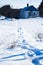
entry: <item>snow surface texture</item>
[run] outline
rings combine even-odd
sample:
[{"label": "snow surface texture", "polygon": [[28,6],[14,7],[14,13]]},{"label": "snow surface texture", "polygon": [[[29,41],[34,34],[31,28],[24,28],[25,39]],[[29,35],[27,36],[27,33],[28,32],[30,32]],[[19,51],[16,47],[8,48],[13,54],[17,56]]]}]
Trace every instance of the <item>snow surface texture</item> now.
[{"label": "snow surface texture", "polygon": [[28,65],[43,65],[43,18],[42,18],[38,17],[40,18],[36,18],[24,19],[17,19],[19,20],[14,19],[10,20],[12,19],[5,19],[4,17],[4,21],[2,18],[0,18],[1,19],[3,20],[0,20],[0,65],[15,65],[13,64],[18,65],[25,65],[23,64]]}]

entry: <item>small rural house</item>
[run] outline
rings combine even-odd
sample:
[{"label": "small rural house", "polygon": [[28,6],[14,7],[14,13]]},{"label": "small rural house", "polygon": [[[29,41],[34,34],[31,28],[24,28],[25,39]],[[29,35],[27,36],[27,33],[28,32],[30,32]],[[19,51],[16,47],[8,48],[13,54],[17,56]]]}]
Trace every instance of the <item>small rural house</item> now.
[{"label": "small rural house", "polygon": [[30,18],[34,18],[39,16],[39,11],[33,6],[29,6],[27,3],[27,6],[23,8],[19,9],[14,9],[9,6],[11,5],[6,5],[0,8],[0,15],[10,18],[21,19],[19,18],[23,19]]},{"label": "small rural house", "polygon": [[21,8],[20,18],[34,18],[39,16],[39,11],[33,6],[28,6],[28,3],[26,8],[25,6],[22,10]]}]

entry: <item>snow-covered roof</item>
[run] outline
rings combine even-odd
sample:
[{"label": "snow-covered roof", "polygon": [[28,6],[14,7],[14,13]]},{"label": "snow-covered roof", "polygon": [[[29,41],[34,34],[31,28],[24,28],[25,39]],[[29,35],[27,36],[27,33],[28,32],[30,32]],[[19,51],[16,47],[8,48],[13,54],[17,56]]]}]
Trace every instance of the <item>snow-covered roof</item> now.
[{"label": "snow-covered roof", "polygon": [[27,10],[32,11],[37,11],[37,9],[33,6],[27,6],[29,7],[25,7],[24,6],[23,11],[29,11]]}]

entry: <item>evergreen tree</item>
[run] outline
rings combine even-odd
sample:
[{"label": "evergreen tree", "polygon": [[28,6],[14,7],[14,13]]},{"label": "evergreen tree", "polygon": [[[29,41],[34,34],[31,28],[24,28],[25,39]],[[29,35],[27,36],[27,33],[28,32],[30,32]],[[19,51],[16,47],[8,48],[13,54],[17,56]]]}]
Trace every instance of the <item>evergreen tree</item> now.
[{"label": "evergreen tree", "polygon": [[43,17],[43,0],[42,1],[38,8],[40,17]]}]

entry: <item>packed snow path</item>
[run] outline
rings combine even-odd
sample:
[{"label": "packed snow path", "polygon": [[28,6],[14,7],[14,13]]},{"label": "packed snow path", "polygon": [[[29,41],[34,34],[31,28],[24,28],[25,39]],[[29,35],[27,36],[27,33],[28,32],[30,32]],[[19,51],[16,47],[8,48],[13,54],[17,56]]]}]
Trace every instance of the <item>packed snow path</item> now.
[{"label": "packed snow path", "polygon": [[38,33],[43,33],[43,19],[41,18],[36,18],[34,19],[30,19],[20,20],[22,19],[18,20],[15,20],[15,19],[11,21],[12,20],[8,21],[10,20],[0,20],[0,63],[3,64],[3,62],[12,61],[16,61],[17,62],[21,61],[20,65],[22,62],[24,64],[23,62],[27,62],[25,63],[27,65],[31,64],[29,65],[43,65],[43,38],[41,35],[42,40],[41,38],[41,42],[39,37],[38,39]]}]

